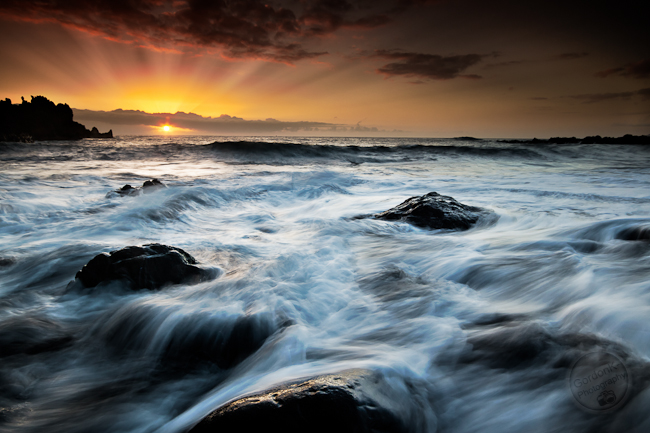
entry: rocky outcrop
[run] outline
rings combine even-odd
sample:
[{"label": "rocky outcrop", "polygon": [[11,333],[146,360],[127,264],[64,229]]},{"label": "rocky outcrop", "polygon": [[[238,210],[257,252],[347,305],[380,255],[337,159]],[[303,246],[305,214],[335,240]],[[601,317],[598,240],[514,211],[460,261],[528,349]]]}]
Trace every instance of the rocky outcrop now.
[{"label": "rocky outcrop", "polygon": [[107,198],[111,198],[119,196],[135,196],[139,195],[143,193],[146,194],[162,189],[167,188],[167,186],[157,179],[152,179],[144,182],[142,187],[134,187],[129,184],[125,185],[121,188],[117,190],[108,192],[106,195]]},{"label": "rocky outcrop", "polygon": [[416,387],[396,386],[381,375],[368,370],[355,369],[316,377],[306,380],[285,384],[261,393],[239,399],[227,404],[211,413],[192,429],[191,433],[225,432],[236,431],[268,431],[271,426],[273,431],[291,432],[339,432],[344,433],[381,432],[386,433],[410,431],[408,425],[422,425],[426,416],[423,401],[413,404],[420,396]]},{"label": "rocky outcrop", "polygon": [[197,266],[197,261],[190,255],[179,248],[158,244],[149,244],[141,246],[131,246],[107,253],[101,253],[90,260],[74,277],[86,288],[94,287],[105,282],[120,280],[125,282],[134,290],[145,289],[156,290],[168,285],[184,283],[197,283],[211,278],[213,273]]},{"label": "rocky outcrop", "polygon": [[93,127],[90,132],[89,136],[85,138],[113,138],[113,136],[112,129],[105,133],[100,133],[96,127]]},{"label": "rocky outcrop", "polygon": [[37,140],[76,140],[86,138],[113,138],[112,130],[106,133],[100,133],[95,127],[90,131],[83,125],[74,121],[72,109],[66,104],[56,104],[42,96],[31,97],[31,103],[23,99],[21,104],[13,104],[8,98],[0,102],[0,141],[29,142]]},{"label": "rocky outcrop", "polygon": [[433,229],[468,230],[482,217],[492,213],[482,208],[465,205],[448,196],[441,195],[436,192],[431,192],[423,196],[412,197],[395,207],[384,212],[374,215],[374,218],[390,221],[404,221],[419,227]]}]

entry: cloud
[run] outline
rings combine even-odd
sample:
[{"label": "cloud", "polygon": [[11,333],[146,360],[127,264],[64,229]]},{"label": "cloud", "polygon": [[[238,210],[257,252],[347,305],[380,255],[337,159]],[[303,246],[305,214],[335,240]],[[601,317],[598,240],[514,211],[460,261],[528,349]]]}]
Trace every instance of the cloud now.
[{"label": "cloud", "polygon": [[513,61],[508,61],[493,63],[485,64],[483,69],[487,69],[501,67],[505,67],[524,64],[530,62],[526,60],[515,60]]},{"label": "cloud", "polygon": [[0,4],[0,18],[34,22],[52,22],[118,42],[134,44],[157,49],[194,49],[217,48],[224,57],[235,59],[245,58],[290,63],[327,54],[323,51],[312,51],[303,47],[303,43],[314,37],[329,34],[343,27],[363,29],[377,27],[391,22],[395,16],[418,4],[431,3],[426,1],[406,0],[383,0],[375,2],[361,2],[357,5],[341,0],[293,1],[233,0],[212,1],[206,0],[104,0],[83,1],[43,0],[3,0]]},{"label": "cloud", "polygon": [[373,57],[378,57],[396,61],[385,65],[377,70],[378,73],[383,74],[389,77],[396,76],[401,76],[414,77],[433,80],[446,80],[459,77],[473,79],[479,79],[483,77],[474,74],[466,75],[461,74],[466,69],[478,63],[486,56],[477,54],[471,54],[451,56],[446,57],[438,55],[427,54],[386,50],[377,50]]},{"label": "cloud", "polygon": [[585,57],[589,55],[589,53],[585,52],[570,52],[568,53],[563,53],[555,56],[552,58],[559,60],[570,60],[577,59]]},{"label": "cloud", "polygon": [[635,93],[638,95],[641,96],[642,100],[650,100],[650,88],[643,88],[645,89],[641,89]]},{"label": "cloud", "polygon": [[354,17],[361,12],[350,3],[344,0],[321,0],[310,5],[301,17],[301,21],[307,34],[314,35],[322,35],[331,33],[342,27],[355,28],[371,28],[381,26],[393,20],[385,13],[363,11],[367,13]]},{"label": "cloud", "polygon": [[179,112],[175,113],[148,113],[137,110],[125,110],[119,109],[111,111],[99,111],[80,109],[73,109],[75,118],[79,122],[88,124],[101,123],[113,128],[121,126],[133,126],[158,127],[167,124],[175,127],[194,131],[198,134],[258,134],[305,131],[316,131],[334,127],[341,127],[345,125],[320,122],[301,121],[295,122],[285,122],[269,118],[265,120],[246,120],[242,118],[226,115],[222,115],[218,117],[205,117],[192,113]]},{"label": "cloud", "polygon": [[629,63],[620,67],[605,70],[594,74],[598,77],[605,78],[612,75],[617,75],[639,79],[644,79],[650,77],[650,59],[646,59],[638,62]]},{"label": "cloud", "polygon": [[643,100],[650,100],[650,88],[646,88],[635,91],[603,93],[574,95],[568,96],[568,98],[580,100],[588,104],[614,100],[626,100],[636,96],[638,96]]}]

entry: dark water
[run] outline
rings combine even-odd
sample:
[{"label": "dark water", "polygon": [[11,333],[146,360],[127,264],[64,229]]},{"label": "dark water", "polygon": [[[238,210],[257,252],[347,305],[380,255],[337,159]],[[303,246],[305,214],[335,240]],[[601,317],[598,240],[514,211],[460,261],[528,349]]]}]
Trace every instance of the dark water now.
[{"label": "dark water", "polygon": [[[127,137],[114,140],[0,145],[0,430],[23,432],[182,432],[217,407],[233,399],[292,379],[360,367],[379,371],[399,390],[407,383],[419,392],[403,393],[404,407],[413,409],[412,431],[454,432],[650,431],[650,363],[650,151],[647,147],[592,145],[534,147],[485,141],[402,139],[306,139],[261,137],[252,139]],[[218,279],[194,285],[176,285],[157,292],[131,291],[117,283],[95,290],[80,291],[67,288],[75,273],[97,253],[154,242],[182,247],[204,266],[224,271]],[[582,411],[573,399],[565,378],[575,358],[594,350],[606,350],[623,360],[635,384],[626,402],[617,411],[598,415]],[[493,210],[499,219],[460,233],[427,231],[404,224],[351,217],[385,210],[410,197],[434,190],[464,203]],[[127,184],[137,185],[155,176],[170,188],[142,196],[106,198],[106,193]],[[223,349],[254,339],[253,353],[244,359],[220,359]]]}]

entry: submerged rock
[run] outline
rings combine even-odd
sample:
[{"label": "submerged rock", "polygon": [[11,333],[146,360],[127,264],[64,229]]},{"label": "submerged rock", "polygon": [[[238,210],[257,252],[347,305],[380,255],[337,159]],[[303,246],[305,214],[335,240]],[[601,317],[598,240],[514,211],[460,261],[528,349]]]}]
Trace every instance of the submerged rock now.
[{"label": "submerged rock", "polygon": [[650,241],[650,225],[642,225],[640,226],[630,227],[622,229],[616,234],[616,238],[620,240],[635,241]]},{"label": "submerged rock", "polygon": [[243,315],[233,322],[215,323],[211,321],[195,322],[190,317],[185,323],[181,323],[174,330],[161,356],[161,361],[163,365],[180,366],[185,371],[206,362],[212,363],[225,370],[234,367],[259,349],[271,335],[290,325],[290,321],[277,322],[268,314]]},{"label": "submerged rock", "polygon": [[76,274],[75,278],[81,282],[86,288],[94,287],[103,282],[121,280],[127,281],[134,290],[145,289],[155,290],[167,285],[183,283],[196,283],[209,279],[214,273],[196,266],[197,262],[192,256],[179,248],[158,244],[148,244],[143,246],[131,246],[107,253],[103,253],[96,256],[91,260]]},{"label": "submerged rock", "polygon": [[167,188],[167,186],[163,183],[157,179],[152,179],[144,182],[142,187],[134,187],[129,184],[124,185],[123,187],[117,190],[108,192],[106,195],[107,198],[111,198],[119,196],[135,196],[139,195],[143,193],[146,194],[157,191],[157,190]]},{"label": "submerged rock", "polygon": [[15,259],[14,259],[10,257],[0,257],[0,267],[7,267],[12,265],[16,263]]},{"label": "submerged rock", "polygon": [[465,205],[448,196],[441,195],[436,192],[431,192],[423,196],[412,197],[395,207],[384,212],[374,215],[375,218],[390,221],[404,221],[423,228],[436,229],[466,230],[472,227],[482,215],[486,215],[492,212],[481,208]]},{"label": "submerged rock", "polygon": [[[425,417],[429,411],[415,387],[401,386],[396,387],[383,376],[368,370],[354,369],[287,384],[231,402],[213,412],[191,429],[190,433],[200,433],[230,431],[268,431],[271,426],[273,431],[292,432],[398,432],[411,431],[409,425],[426,425]],[[430,429],[435,430],[435,425],[429,425]]]},{"label": "submerged rock", "polygon": [[6,320],[0,322],[0,358],[3,358],[18,354],[33,355],[48,352],[53,352],[61,350],[71,345],[73,341],[73,337],[65,332],[65,330],[54,322],[46,319],[34,317],[11,317]]},{"label": "submerged rock", "polygon": [[504,369],[509,371],[534,369],[539,377],[534,380],[564,380],[566,373],[565,369],[570,368],[572,363],[582,355],[595,352],[607,352],[615,354],[624,362],[639,387],[635,392],[642,390],[650,383],[650,363],[638,358],[626,348],[619,343],[594,334],[580,333],[558,333],[540,323],[528,320],[522,316],[502,315],[499,320],[476,323],[471,326],[466,348],[460,355],[455,357],[455,361],[461,364],[474,366],[480,364],[492,369]]}]

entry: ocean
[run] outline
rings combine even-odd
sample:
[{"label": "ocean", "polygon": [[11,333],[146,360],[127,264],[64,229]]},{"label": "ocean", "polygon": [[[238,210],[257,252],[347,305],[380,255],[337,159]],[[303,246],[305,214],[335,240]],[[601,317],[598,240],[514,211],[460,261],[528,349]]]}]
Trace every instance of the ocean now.
[{"label": "ocean", "polygon": [[[231,401],[292,380],[354,368],[374,370],[399,392],[401,404],[413,414],[406,429],[415,432],[650,432],[650,147],[617,145],[527,145],[485,140],[445,139],[156,136],[24,144],[0,143],[0,431],[18,432],[184,432],[215,409]],[[81,291],[71,286],[77,272],[97,254],[151,242],[182,248],[217,277],[197,284],[177,284],[155,291],[133,291],[118,283]],[[404,222],[354,217],[382,212],[408,199],[434,191],[492,211],[494,216],[463,232],[419,228]],[[572,370],[584,353],[607,351],[624,365],[626,390],[615,410],[582,407],[572,390]],[[269,330],[260,349],[228,368],[213,364],[205,346],[228,336],[237,320],[251,320],[253,330]],[[126,184],[136,186],[155,177],[168,187],[149,194],[123,197],[106,195]]]}]

